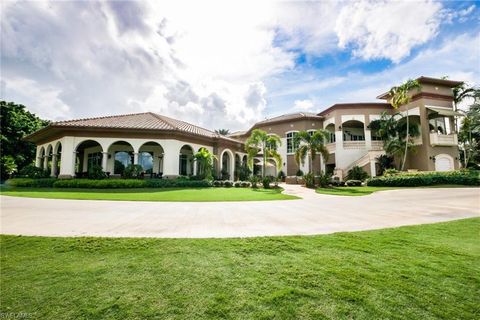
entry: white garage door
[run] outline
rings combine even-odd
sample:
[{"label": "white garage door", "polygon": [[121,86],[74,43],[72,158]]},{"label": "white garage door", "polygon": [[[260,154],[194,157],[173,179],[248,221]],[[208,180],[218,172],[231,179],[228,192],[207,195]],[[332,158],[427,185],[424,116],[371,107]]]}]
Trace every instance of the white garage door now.
[{"label": "white garage door", "polygon": [[440,154],[435,157],[435,171],[449,171],[454,170],[453,158],[451,156],[444,154]]}]

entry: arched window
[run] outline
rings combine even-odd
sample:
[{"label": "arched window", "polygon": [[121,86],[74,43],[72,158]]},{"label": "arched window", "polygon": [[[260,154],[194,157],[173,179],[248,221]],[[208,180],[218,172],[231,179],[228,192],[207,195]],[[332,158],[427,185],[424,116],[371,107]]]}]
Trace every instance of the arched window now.
[{"label": "arched window", "polygon": [[287,153],[294,153],[297,149],[299,146],[299,142],[295,143],[294,142],[294,137],[298,135],[298,132],[290,132],[286,134],[287,138]]},{"label": "arched window", "polygon": [[139,155],[139,165],[141,165],[146,172],[150,172],[153,168],[153,153],[151,152],[140,152]]}]

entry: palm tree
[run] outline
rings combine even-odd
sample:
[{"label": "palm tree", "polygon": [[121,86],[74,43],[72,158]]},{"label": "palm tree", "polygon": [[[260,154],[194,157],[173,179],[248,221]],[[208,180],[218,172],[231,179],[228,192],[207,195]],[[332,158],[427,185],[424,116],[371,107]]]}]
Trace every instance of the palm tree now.
[{"label": "palm tree", "polygon": [[201,147],[198,152],[194,154],[194,158],[197,163],[198,167],[198,170],[197,175],[207,179],[211,179],[212,177],[212,169],[214,164],[214,160],[218,158],[205,148]]},{"label": "palm tree", "polygon": [[328,130],[319,129],[311,134],[306,131],[300,131],[294,138],[294,145],[300,145],[295,152],[295,160],[299,166],[299,163],[304,164],[307,153],[309,157],[309,173],[312,173],[312,164],[316,157],[317,153],[320,153],[325,163],[327,161],[329,154],[328,150],[325,145],[325,141],[328,141],[330,134]]},{"label": "palm tree", "polygon": [[[453,93],[454,111],[458,111],[458,104],[464,100],[466,98],[476,98],[474,97],[479,95],[478,94],[479,89],[473,87],[469,87],[464,83],[453,88]],[[454,120],[455,128],[455,133],[457,130],[457,119],[455,116]]]},{"label": "palm tree", "polygon": [[[390,98],[390,102],[394,109],[398,109],[400,106],[407,105],[411,100],[411,96],[410,92],[415,89],[419,90],[421,87],[418,81],[409,79],[401,85],[392,87],[389,91]],[[405,164],[409,146],[410,142],[409,125],[409,121],[408,108],[406,108],[406,134],[405,145],[403,155],[403,159],[401,165],[401,170],[404,170],[404,166]]]},{"label": "palm tree", "polygon": [[264,131],[259,129],[255,129],[245,143],[245,149],[247,153],[247,160],[249,168],[253,171],[253,165],[254,157],[258,155],[261,151],[263,162],[262,173],[262,177],[265,177],[265,170],[267,162],[267,158],[271,157],[276,160],[277,167],[278,171],[281,167],[282,161],[281,155],[277,152],[277,147],[281,145],[281,141],[279,136],[275,134],[268,134]]},{"label": "palm tree", "polygon": [[229,130],[230,129],[218,129],[214,131],[216,132],[215,133],[226,136],[227,135],[230,133]]}]

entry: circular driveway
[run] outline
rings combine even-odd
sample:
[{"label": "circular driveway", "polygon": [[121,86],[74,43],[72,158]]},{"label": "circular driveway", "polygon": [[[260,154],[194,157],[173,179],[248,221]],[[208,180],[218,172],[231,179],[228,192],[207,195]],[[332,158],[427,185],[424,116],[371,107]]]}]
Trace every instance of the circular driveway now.
[{"label": "circular driveway", "polygon": [[367,196],[354,197],[321,195],[299,186],[285,185],[285,193],[300,195],[302,200],[292,200],[249,202],[202,202],[198,203],[166,202],[144,202],[42,199],[1,196],[1,234],[52,236],[155,237],[196,238],[213,237],[237,237],[322,234],[344,231],[356,231],[444,221],[480,216],[480,188],[428,188],[383,191]]}]

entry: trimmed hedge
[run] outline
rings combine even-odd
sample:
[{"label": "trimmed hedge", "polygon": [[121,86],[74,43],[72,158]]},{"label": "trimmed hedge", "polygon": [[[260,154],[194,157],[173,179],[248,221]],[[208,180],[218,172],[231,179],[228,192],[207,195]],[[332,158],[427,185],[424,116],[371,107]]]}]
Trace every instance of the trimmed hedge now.
[{"label": "trimmed hedge", "polygon": [[414,187],[419,186],[442,185],[469,185],[480,186],[480,176],[479,172],[473,171],[465,171],[442,172],[428,172],[406,173],[388,176],[378,177],[372,178],[367,180],[367,186],[392,187]]},{"label": "trimmed hedge", "polygon": [[53,187],[53,184],[58,180],[55,178],[34,178],[36,179],[30,178],[14,178],[6,181],[6,185],[13,187]]},{"label": "trimmed hedge", "polygon": [[206,180],[167,179],[147,179],[143,180],[135,179],[105,179],[101,180],[83,179],[72,179],[58,180],[53,178],[45,179],[14,178],[7,181],[7,185],[14,187],[43,187],[66,188],[106,189],[131,188],[195,188],[210,187],[212,186],[210,182]]}]

